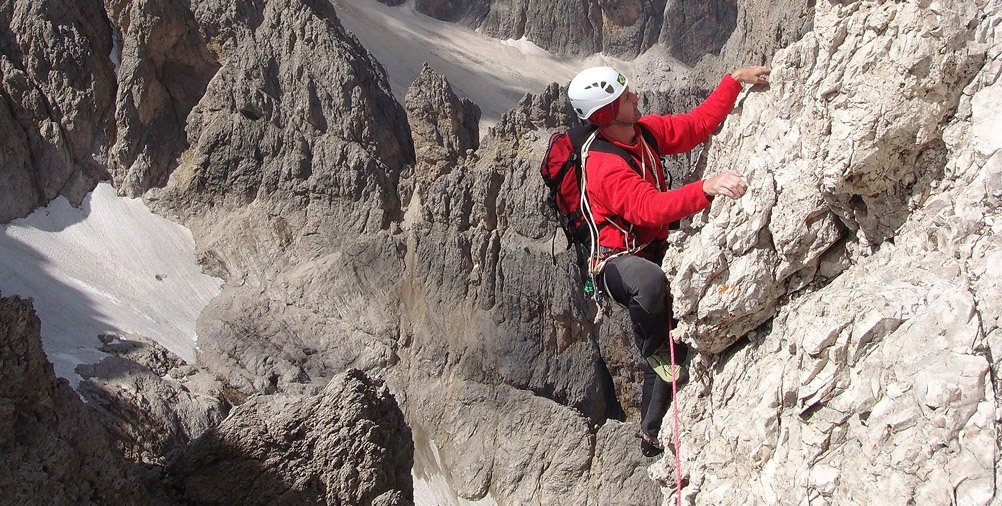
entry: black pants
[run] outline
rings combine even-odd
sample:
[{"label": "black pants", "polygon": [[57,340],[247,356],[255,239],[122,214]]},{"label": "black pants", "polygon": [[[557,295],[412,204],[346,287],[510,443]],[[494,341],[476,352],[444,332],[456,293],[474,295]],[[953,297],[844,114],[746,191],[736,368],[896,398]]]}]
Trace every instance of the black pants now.
[{"label": "black pants", "polygon": [[[671,300],[665,275],[658,264],[637,255],[624,255],[610,260],[603,270],[600,282],[614,300],[629,311],[636,345],[642,357],[646,358],[667,342],[672,324]],[[656,439],[665,415],[672,399],[670,385],[662,380],[644,359],[644,375],[641,404],[641,430]],[[676,363],[681,363],[687,355],[687,347],[681,343],[675,343]]]}]

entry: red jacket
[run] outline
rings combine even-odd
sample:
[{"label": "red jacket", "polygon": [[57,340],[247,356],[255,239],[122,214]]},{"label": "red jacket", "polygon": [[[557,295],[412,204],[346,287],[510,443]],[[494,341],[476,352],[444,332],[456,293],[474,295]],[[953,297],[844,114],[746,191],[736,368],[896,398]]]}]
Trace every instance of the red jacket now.
[{"label": "red jacket", "polygon": [[[638,165],[646,168],[643,178],[619,155],[594,151],[589,152],[586,164],[587,183],[586,188],[595,224],[600,225],[599,246],[619,251],[667,238],[669,223],[691,215],[708,207],[711,201],[703,191],[703,181],[698,181],[670,191],[666,187],[663,168],[658,155],[677,154],[691,150],[707,139],[729,114],[743,86],[727,74],[706,100],[687,114],[643,116],[639,121],[660,141],[653,156],[645,155],[640,140],[642,136],[637,127],[633,146],[610,141],[632,153]],[[629,224],[634,225],[629,237],[612,224],[602,225],[611,219],[629,232]]]}]

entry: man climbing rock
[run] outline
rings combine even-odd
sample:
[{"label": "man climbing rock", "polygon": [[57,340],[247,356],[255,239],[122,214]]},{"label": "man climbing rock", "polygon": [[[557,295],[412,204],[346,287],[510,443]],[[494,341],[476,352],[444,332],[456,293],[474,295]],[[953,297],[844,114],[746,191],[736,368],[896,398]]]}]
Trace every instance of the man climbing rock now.
[{"label": "man climbing rock", "polygon": [[[742,88],[742,84],[765,84],[770,68],[749,65],[724,76],[705,101],[686,114],[642,116],[638,108],[639,96],[629,88],[628,79],[612,67],[593,67],[580,72],[569,84],[568,95],[572,106],[579,117],[598,127],[594,136],[585,145],[583,180],[585,216],[589,217],[593,240],[589,269],[597,287],[629,311],[637,347],[646,361],[641,402],[641,450],[645,456],[655,456],[664,452],[658,436],[662,421],[671,400],[670,382],[685,383],[689,376],[682,365],[688,351],[683,343],[674,343],[674,363],[669,343],[673,309],[667,279],[661,267],[670,223],[705,209],[718,194],[737,200],[747,191],[746,181],[738,172],[728,170],[704,180],[694,182],[670,191],[659,156],[687,152],[702,143],[726,118]],[[607,149],[587,150],[595,142],[612,144],[628,152],[632,161]]]}]

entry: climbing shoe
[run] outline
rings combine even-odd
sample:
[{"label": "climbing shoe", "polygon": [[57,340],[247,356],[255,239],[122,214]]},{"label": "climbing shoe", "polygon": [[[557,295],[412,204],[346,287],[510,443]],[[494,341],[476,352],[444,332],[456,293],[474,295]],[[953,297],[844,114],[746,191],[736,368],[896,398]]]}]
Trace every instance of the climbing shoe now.
[{"label": "climbing shoe", "polygon": [[636,434],[641,440],[641,452],[646,457],[656,457],[660,455],[664,452],[664,448],[657,439],[653,437],[640,432]]},{"label": "climbing shoe", "polygon": [[674,379],[679,385],[687,383],[689,377],[687,368],[680,364],[672,365],[670,359],[670,351],[663,347],[654,353],[645,358],[654,371],[666,382],[671,383]]}]

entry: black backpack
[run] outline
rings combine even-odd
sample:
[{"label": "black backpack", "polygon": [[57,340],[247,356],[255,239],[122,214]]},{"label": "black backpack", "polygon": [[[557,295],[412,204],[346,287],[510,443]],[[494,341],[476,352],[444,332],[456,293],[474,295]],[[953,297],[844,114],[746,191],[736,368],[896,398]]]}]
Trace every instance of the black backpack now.
[{"label": "black backpack", "polygon": [[[540,169],[544,182],[549,189],[548,203],[555,210],[558,221],[567,238],[568,248],[575,244],[590,246],[591,237],[589,225],[581,209],[581,150],[588,137],[598,128],[594,125],[584,124],[572,128],[566,131],[558,131],[551,135],[546,153],[542,161]],[[641,170],[633,156],[626,150],[597,135],[590,147],[590,151],[615,154],[621,157],[640,175]],[[645,140],[656,152],[658,144],[652,133],[642,125],[638,124]]]}]

